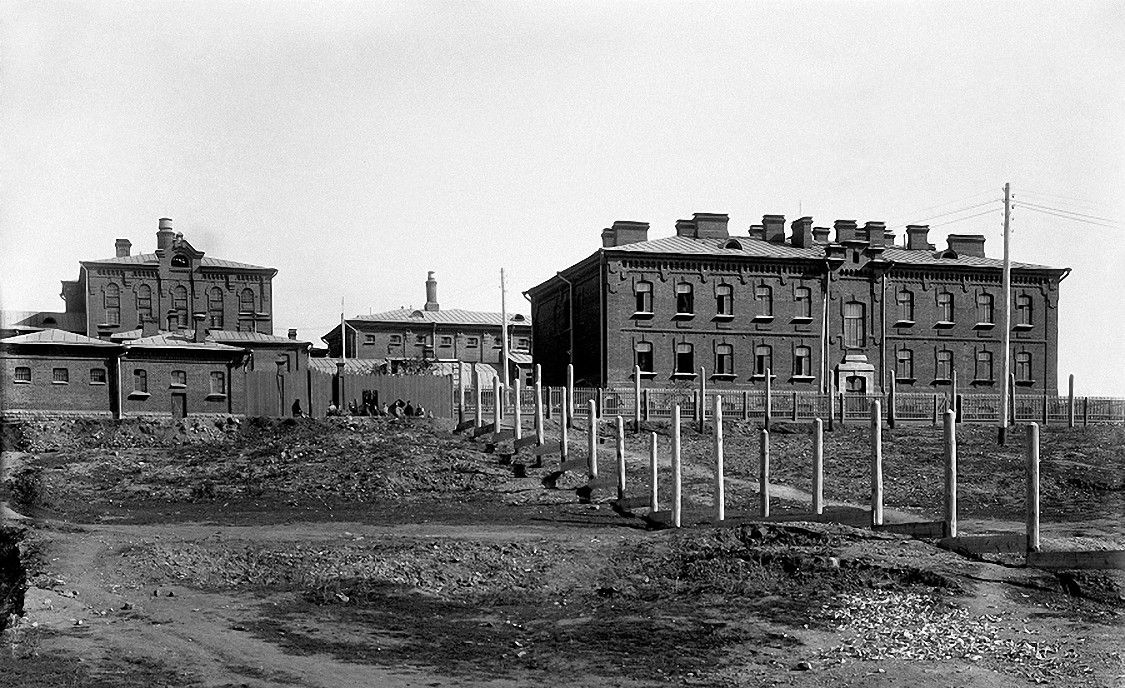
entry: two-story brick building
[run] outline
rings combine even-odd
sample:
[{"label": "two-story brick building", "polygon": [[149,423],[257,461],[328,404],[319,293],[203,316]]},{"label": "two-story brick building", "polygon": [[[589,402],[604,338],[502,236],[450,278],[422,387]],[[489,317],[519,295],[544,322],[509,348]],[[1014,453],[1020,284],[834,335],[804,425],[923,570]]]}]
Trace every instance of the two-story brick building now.
[{"label": "two-story brick building", "polygon": [[[620,221],[602,231],[602,249],[526,292],[532,303],[534,360],[543,366],[545,384],[563,384],[567,363],[573,363],[578,385],[600,386],[630,384],[637,365],[647,386],[697,379],[701,368],[716,387],[763,385],[767,369],[775,386],[794,390],[876,392],[893,372],[899,385],[918,390],[946,389],[956,372],[960,384],[998,393],[1002,371],[1001,261],[985,257],[983,235],[949,235],[947,249],[937,251],[928,241],[928,226],[908,226],[904,246],[895,246],[893,234],[880,222],[835,221],[833,228],[815,227],[808,216],[794,221],[787,237],[784,216],[767,215],[744,236],[729,235],[727,215],[700,213],[676,223],[676,235],[649,241],[647,223]],[[1057,316],[1059,285],[1070,270],[1016,263],[1012,267],[1012,367],[1018,386],[1054,393],[1057,385]]]}]

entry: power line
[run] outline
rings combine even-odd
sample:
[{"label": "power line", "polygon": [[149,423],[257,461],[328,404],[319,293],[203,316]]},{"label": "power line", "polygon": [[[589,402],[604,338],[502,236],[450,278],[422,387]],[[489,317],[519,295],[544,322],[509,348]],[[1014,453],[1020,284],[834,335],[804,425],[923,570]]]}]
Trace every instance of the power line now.
[{"label": "power line", "polygon": [[1108,208],[1108,205],[1080,198],[1031,190],[1022,190],[1020,195],[1030,194],[1030,195],[1063,200],[1082,206]]},{"label": "power line", "polygon": [[982,212],[967,216],[932,225],[930,227],[938,227],[959,222],[989,214],[999,212],[1003,209],[998,208],[994,208]]},{"label": "power line", "polygon": [[1112,218],[1091,215],[1045,205],[1026,202],[1021,203],[1027,207],[1031,207],[1070,214],[1093,220],[1111,223],[1116,221]]},{"label": "power line", "polygon": [[920,223],[939,218],[960,213],[977,208],[1000,202],[1000,199],[991,199],[991,200],[954,210],[934,215],[914,221],[916,223]]},{"label": "power line", "polygon": [[[919,209],[909,212],[911,213],[894,216],[895,221],[900,219],[912,217],[940,208],[977,199],[982,196],[995,193],[991,191],[983,191],[972,195]],[[896,223],[894,222],[887,222],[888,226]]]},{"label": "power line", "polygon": [[1121,229],[1120,225],[1109,224],[1097,222],[1050,211],[1031,206],[1023,203],[1020,207],[1037,212],[1077,222],[1088,224],[1095,226],[1116,229]]}]

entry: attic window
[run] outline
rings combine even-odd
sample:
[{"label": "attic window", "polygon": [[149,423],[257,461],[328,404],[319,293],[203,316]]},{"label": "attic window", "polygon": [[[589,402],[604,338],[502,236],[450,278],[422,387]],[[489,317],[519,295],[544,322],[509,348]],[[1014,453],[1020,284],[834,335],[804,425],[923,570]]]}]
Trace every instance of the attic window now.
[{"label": "attic window", "polygon": [[419,310],[415,310],[411,312],[410,317],[413,318],[423,318],[423,313]]},{"label": "attic window", "polygon": [[42,321],[44,325],[53,325],[57,324],[56,318],[52,317],[45,317]]},{"label": "attic window", "polygon": [[734,239],[731,239],[723,244],[722,248],[727,249],[733,249],[740,250],[743,248],[740,242]]},{"label": "attic window", "polygon": [[947,249],[939,254],[939,258],[946,259],[958,259],[958,254],[954,251],[950,249]]},{"label": "attic window", "polygon": [[522,322],[525,321],[525,317],[521,314],[515,314],[512,318],[513,322],[514,321]]},{"label": "attic window", "polygon": [[179,268],[185,268],[189,267],[189,260],[184,254],[178,254],[172,257],[171,266]]}]

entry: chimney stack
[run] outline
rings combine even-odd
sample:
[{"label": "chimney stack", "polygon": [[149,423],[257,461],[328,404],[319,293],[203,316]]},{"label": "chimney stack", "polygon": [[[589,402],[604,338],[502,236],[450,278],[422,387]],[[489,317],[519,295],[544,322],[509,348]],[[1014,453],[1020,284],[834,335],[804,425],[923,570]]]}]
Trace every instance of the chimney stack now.
[{"label": "chimney stack", "polygon": [[646,241],[650,223],[634,221],[618,220],[610,228],[602,229],[602,246],[606,248]]},{"label": "chimney stack", "polygon": [[159,331],[158,328],[157,320],[150,316],[146,317],[142,315],[141,324],[141,337],[149,337],[157,335]]},{"label": "chimney stack", "polygon": [[885,223],[881,222],[874,222],[870,221],[865,224],[864,231],[866,234],[869,247],[874,248],[884,248]]},{"label": "chimney stack", "polygon": [[175,234],[172,229],[172,220],[168,217],[159,219],[157,235],[157,249],[166,250],[171,247]]},{"label": "chimney stack", "polygon": [[289,328],[291,329],[288,329],[288,339],[292,340],[296,340],[297,338],[297,329],[293,328]]},{"label": "chimney stack", "polygon": [[201,343],[205,340],[207,333],[207,329],[205,326],[206,319],[207,317],[205,313],[193,313],[193,332],[192,341]]},{"label": "chimney stack", "polygon": [[824,245],[829,243],[829,237],[831,230],[826,227],[816,227],[812,229],[813,240],[817,244]]},{"label": "chimney stack", "polygon": [[424,311],[439,311],[439,306],[437,299],[437,283],[433,271],[429,271],[426,283],[426,302],[424,306]]},{"label": "chimney stack", "polygon": [[127,239],[117,239],[115,242],[116,257],[120,258],[130,256],[131,252],[131,241]]},{"label": "chimney stack", "polygon": [[836,234],[836,242],[841,244],[849,242],[854,242],[858,240],[857,233],[857,222],[850,220],[837,220],[833,223]]},{"label": "chimney stack", "polygon": [[909,250],[933,250],[934,246],[928,242],[928,237],[929,225],[908,225],[906,228],[906,248]]},{"label": "chimney stack", "polygon": [[764,229],[764,237],[767,242],[774,243],[784,243],[785,235],[784,223],[785,219],[783,215],[764,215],[762,222]]},{"label": "chimney stack", "polygon": [[764,226],[759,224],[749,226],[748,233],[749,237],[753,239],[764,240],[765,230]]},{"label": "chimney stack", "polygon": [[814,246],[814,241],[812,223],[812,218],[807,216],[796,220],[791,224],[792,234],[792,246],[799,248],[810,248]]},{"label": "chimney stack", "polygon": [[970,235],[950,234],[947,239],[948,245],[948,250],[952,251],[959,256],[985,257],[984,247],[985,239],[984,235]]},{"label": "chimney stack", "polygon": [[728,227],[729,217],[727,214],[705,213],[693,213],[693,223],[695,227],[695,236],[699,239],[724,239],[729,238]]},{"label": "chimney stack", "polygon": [[884,230],[884,245],[889,248],[894,248],[896,245],[896,237],[895,233],[891,230]]}]

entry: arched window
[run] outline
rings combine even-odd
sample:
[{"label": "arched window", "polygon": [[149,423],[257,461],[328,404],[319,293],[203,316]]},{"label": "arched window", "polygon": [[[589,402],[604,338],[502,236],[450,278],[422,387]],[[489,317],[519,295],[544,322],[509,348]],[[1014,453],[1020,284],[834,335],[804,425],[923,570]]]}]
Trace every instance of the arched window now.
[{"label": "arched window", "polygon": [[773,306],[772,291],[771,287],[764,285],[759,285],[755,290],[755,299],[758,303],[757,316],[765,316],[772,317],[773,313],[772,306]]},{"label": "arched window", "polygon": [[811,377],[811,348],[804,346],[799,346],[794,349],[793,374],[796,377]]},{"label": "arched window", "polygon": [[177,268],[185,268],[190,267],[190,262],[186,255],[181,254],[177,254],[172,257],[171,262],[171,266]]},{"label": "arched window", "polygon": [[678,375],[694,375],[694,365],[693,348],[691,344],[686,343],[676,344],[675,350],[676,354],[676,364],[675,373]]},{"label": "arched window", "polygon": [[755,348],[754,369],[754,375],[764,377],[768,373],[772,375],[772,348],[767,345],[760,345]]},{"label": "arched window", "polygon": [[866,345],[865,320],[865,306],[859,302],[853,301],[844,304],[843,309],[844,341],[844,346],[848,348],[861,348]]},{"label": "arched window", "polygon": [[715,375],[734,375],[733,362],[733,346],[728,344],[717,344],[715,351]]},{"label": "arched window", "polygon": [[977,298],[977,322],[981,324],[991,324],[994,322],[993,301],[992,295],[987,293],[980,293]]},{"label": "arched window", "polygon": [[[172,303],[177,328],[185,328],[189,326],[188,302],[188,291],[183,285],[173,288]],[[173,319],[169,318],[170,322]]]},{"label": "arched window", "polygon": [[221,288],[214,287],[208,291],[208,305],[209,327],[213,329],[222,329],[224,325],[224,319],[223,315],[224,305],[223,293]]},{"label": "arched window", "polygon": [[694,314],[694,310],[693,289],[691,284],[681,282],[676,285],[677,305],[677,314],[684,315],[689,315]]},{"label": "arched window", "polygon": [[239,311],[242,313],[253,313],[256,311],[255,304],[255,298],[253,290],[249,288],[245,288],[240,292],[239,301]]},{"label": "arched window", "polygon": [[109,283],[103,289],[103,294],[105,314],[105,323],[112,325],[120,325],[120,289],[117,284]]},{"label": "arched window", "polygon": [[796,313],[797,317],[808,318],[812,318],[811,289],[807,287],[797,287],[795,290],[795,298],[797,309]]},{"label": "arched window", "polygon": [[915,320],[914,303],[914,295],[910,290],[902,289],[897,296],[897,300],[899,311],[899,321],[913,322]]},{"label": "arched window", "polygon": [[717,315],[729,316],[733,314],[733,289],[731,285],[721,284],[716,287],[716,311]]},{"label": "arched window", "polygon": [[639,313],[653,313],[653,285],[646,281],[636,282],[635,289],[635,311]]},{"label": "arched window", "polygon": [[138,327],[144,322],[153,319],[152,290],[148,285],[143,284],[138,286],[135,292],[137,317]]}]

